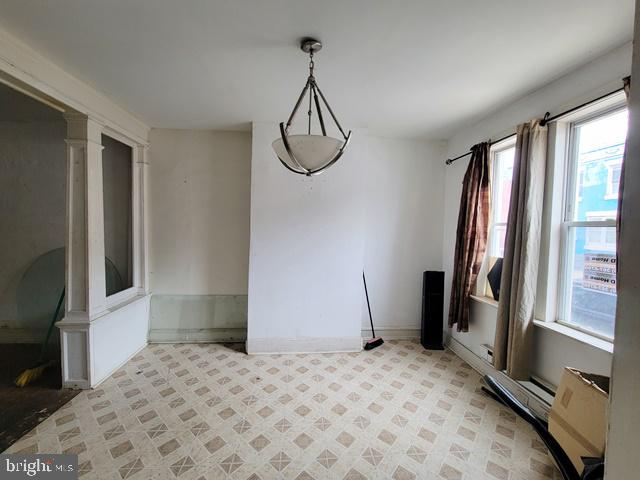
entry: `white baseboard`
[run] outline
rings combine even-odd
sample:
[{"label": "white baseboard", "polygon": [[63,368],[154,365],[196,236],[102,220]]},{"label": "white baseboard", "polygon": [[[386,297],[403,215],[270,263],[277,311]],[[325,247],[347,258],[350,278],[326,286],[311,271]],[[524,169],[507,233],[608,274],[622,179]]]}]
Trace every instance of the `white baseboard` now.
[{"label": "white baseboard", "polygon": [[247,335],[246,336],[247,328],[203,328],[201,329],[150,329],[148,338],[150,343],[209,343],[242,342],[246,341]]},{"label": "white baseboard", "polygon": [[341,337],[319,338],[314,337],[292,338],[262,338],[248,339],[246,343],[247,354],[278,354],[287,353],[291,354],[300,353],[328,353],[351,352],[358,352],[362,350],[362,337],[357,336],[355,337]]},{"label": "white baseboard", "polygon": [[538,387],[529,382],[520,382],[512,379],[503,372],[496,370],[490,363],[478,356],[461,343],[451,336],[449,334],[446,339],[446,345],[459,357],[465,361],[475,370],[482,375],[490,375],[503,385],[517,398],[525,405],[535,412],[539,416],[545,419],[548,418],[548,414],[551,406],[552,397]]},{"label": "white baseboard", "polygon": [[[387,340],[414,340],[420,338],[420,328],[412,327],[376,327],[375,330],[377,336]],[[371,338],[372,333],[370,328],[363,328],[361,334],[363,338]]]}]

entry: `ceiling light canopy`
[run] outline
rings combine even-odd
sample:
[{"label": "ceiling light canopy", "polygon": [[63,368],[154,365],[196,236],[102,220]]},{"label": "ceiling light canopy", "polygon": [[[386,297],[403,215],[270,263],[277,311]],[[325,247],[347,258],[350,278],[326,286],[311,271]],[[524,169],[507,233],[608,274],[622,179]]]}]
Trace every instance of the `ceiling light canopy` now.
[{"label": "ceiling light canopy", "polygon": [[[292,172],[308,176],[319,174],[335,163],[341,157],[351,138],[351,131],[346,135],[319,87],[314,76],[314,66],[313,55],[323,47],[320,42],[311,38],[304,38],[301,43],[301,49],[310,56],[309,73],[306,83],[286,123],[280,123],[280,137],[273,142],[272,146],[281,163]],[[308,117],[307,134],[299,134],[289,135],[289,129],[300,106],[308,94]],[[322,102],[342,135],[343,139],[334,138],[327,135],[321,106]],[[321,134],[312,134],[312,117],[314,107],[317,115]]]}]

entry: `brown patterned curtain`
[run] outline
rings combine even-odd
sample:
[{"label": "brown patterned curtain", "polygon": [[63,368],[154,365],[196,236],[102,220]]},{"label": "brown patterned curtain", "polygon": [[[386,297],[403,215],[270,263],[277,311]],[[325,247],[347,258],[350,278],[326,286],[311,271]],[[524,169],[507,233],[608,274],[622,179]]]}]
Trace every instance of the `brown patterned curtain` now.
[{"label": "brown patterned curtain", "polygon": [[[622,210],[624,183],[625,166],[627,154],[626,144],[622,162],[620,175],[618,197],[618,202],[616,222],[616,272],[620,272],[618,249],[621,224],[622,218],[621,219]],[[623,78],[624,89],[627,100],[629,100],[631,81],[631,77],[630,76]]]},{"label": "brown patterned curtain", "polygon": [[502,274],[493,355],[494,365],[497,370],[505,370],[510,377],[520,380],[528,379],[532,346],[533,322],[538,271],[540,240],[545,179],[547,144],[547,126],[540,126],[540,120],[534,120],[528,123],[518,126],[510,201],[507,223]]},{"label": "brown patterned curtain", "polygon": [[477,277],[486,248],[489,211],[489,155],[490,143],[484,142],[472,147],[472,155],[464,178],[460,206],[457,229],[452,286],[448,322],[449,328],[456,324],[458,332],[467,332],[469,327],[469,303],[470,295],[475,286]]}]

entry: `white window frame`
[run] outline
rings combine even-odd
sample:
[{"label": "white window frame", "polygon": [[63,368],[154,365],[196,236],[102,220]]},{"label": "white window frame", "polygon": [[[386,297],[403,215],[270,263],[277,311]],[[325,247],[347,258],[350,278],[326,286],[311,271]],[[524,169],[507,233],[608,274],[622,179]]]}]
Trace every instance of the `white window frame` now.
[{"label": "white window frame", "polygon": [[477,278],[475,295],[481,297],[486,297],[493,301],[493,298],[488,281],[487,276],[492,265],[492,260],[500,257],[494,257],[490,255],[490,250],[495,232],[496,227],[502,226],[506,227],[507,222],[495,222],[494,198],[497,198],[498,182],[494,181],[494,175],[496,171],[497,154],[503,151],[515,147],[517,137],[515,134],[495,144],[492,144],[490,148],[489,162],[490,168],[490,206],[489,221],[487,239],[487,247],[481,267]]},{"label": "white window frame", "polygon": [[620,92],[593,103],[550,124],[549,129],[548,157],[543,215],[540,261],[535,314],[535,320],[542,322],[555,323],[611,343],[612,338],[564,321],[566,309],[570,301],[566,294],[566,271],[573,262],[569,247],[571,245],[570,226],[615,226],[615,220],[599,221],[572,221],[568,213],[572,212],[572,200],[579,202],[579,198],[571,198],[576,192],[573,184],[577,178],[575,157],[572,148],[572,132],[575,126],[594,119],[627,108],[625,93]]},{"label": "white window frame", "polygon": [[[588,222],[605,222],[608,224],[601,227],[610,226],[610,219],[616,217],[617,213],[616,211],[593,211],[586,214]],[[609,249],[609,244],[606,240],[606,231],[603,231],[598,242],[592,242],[588,240],[588,234],[585,232],[585,248],[591,250],[604,250],[615,254],[615,245],[613,249]],[[615,227],[615,221],[613,221],[613,227]]]}]

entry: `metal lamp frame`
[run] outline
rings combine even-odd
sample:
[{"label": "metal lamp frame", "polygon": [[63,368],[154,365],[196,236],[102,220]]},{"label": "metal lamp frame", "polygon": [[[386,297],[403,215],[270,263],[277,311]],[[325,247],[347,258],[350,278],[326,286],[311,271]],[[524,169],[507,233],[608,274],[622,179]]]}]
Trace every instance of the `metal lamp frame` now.
[{"label": "metal lamp frame", "polygon": [[[310,38],[306,38],[301,41],[300,48],[306,53],[310,54],[309,73],[307,81],[286,123],[283,122],[279,124],[280,132],[284,147],[291,161],[297,169],[293,167],[278,156],[281,163],[289,170],[294,173],[309,176],[316,175],[324,171],[336,162],[343,154],[350,141],[352,132],[345,133],[322,92],[317,84],[313,73],[314,67],[313,55],[322,48],[322,44],[317,40]],[[318,168],[310,170],[302,166],[294,154],[289,143],[288,135],[290,127],[301,104],[308,92],[309,96],[308,121],[308,134],[311,135],[311,120],[313,112],[313,106],[315,106],[321,130],[323,136],[327,136],[320,100],[322,101],[329,112],[334,122],[344,138],[344,142],[338,152],[322,166]]]}]

